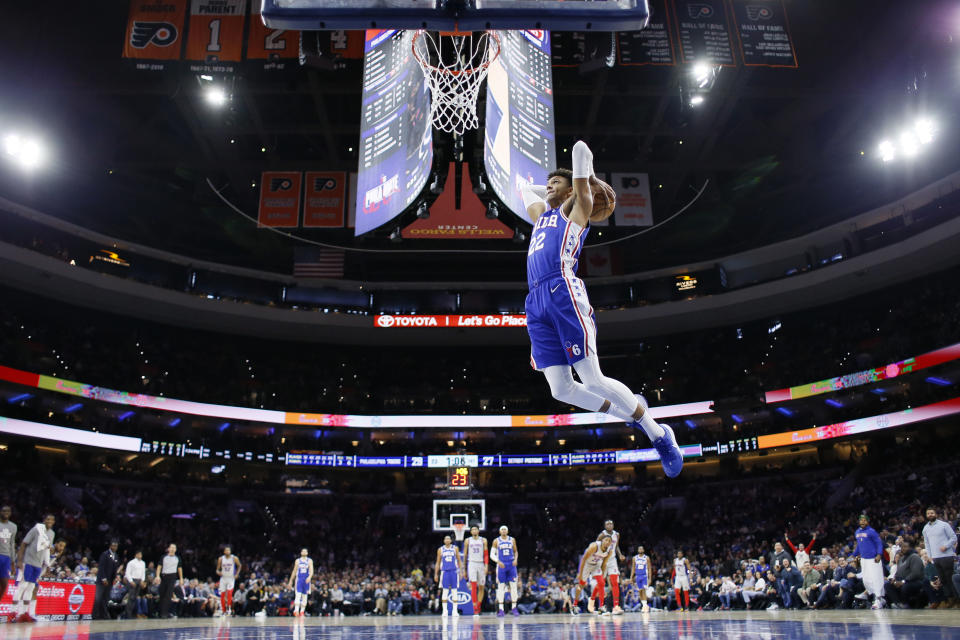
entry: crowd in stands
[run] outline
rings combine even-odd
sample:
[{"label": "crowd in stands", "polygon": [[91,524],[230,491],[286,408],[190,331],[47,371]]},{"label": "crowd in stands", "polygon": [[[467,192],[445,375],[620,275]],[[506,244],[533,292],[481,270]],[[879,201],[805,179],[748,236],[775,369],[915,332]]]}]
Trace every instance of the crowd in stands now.
[{"label": "crowd in stands", "polygon": [[[547,394],[542,376],[530,370],[525,348],[511,347],[458,348],[455,353],[444,349],[392,347],[363,348],[283,343],[176,329],[83,310],[50,309],[44,300],[2,289],[0,295],[11,303],[0,306],[0,364],[115,389],[183,399],[269,409],[339,413],[545,413],[567,411]],[[955,270],[841,303],[736,327],[648,339],[632,344],[604,344],[600,357],[604,372],[645,393],[654,405],[717,398],[756,398],[766,391],[896,362],[960,340],[960,281]]]},{"label": "crowd in stands", "polygon": [[[956,447],[948,443],[898,441],[872,442],[870,454],[851,466],[781,469],[745,478],[736,473],[664,487],[646,487],[606,493],[543,491],[488,495],[488,535],[505,522],[519,543],[521,592],[516,606],[521,613],[569,612],[579,556],[610,516],[621,533],[621,550],[629,559],[642,544],[652,561],[647,601],[654,610],[748,608],[845,608],[870,606],[854,535],[859,514],[866,513],[883,543],[884,591],[871,599],[877,607],[956,607],[953,564],[948,573],[935,557],[956,555],[936,551],[931,559],[924,529],[929,505],[952,532],[960,516],[960,467],[955,463]],[[94,582],[98,576],[97,558],[111,538],[119,541],[120,568],[106,604],[111,616],[160,616],[163,592],[158,567],[167,543],[177,543],[185,580],[174,588],[168,613],[179,616],[212,616],[221,610],[214,567],[223,547],[229,544],[244,564],[234,598],[235,615],[287,615],[293,595],[287,582],[298,547],[307,545],[317,570],[307,609],[311,615],[412,615],[438,612],[440,604],[432,566],[440,535],[430,530],[430,495],[363,494],[291,495],[262,487],[231,499],[223,488],[187,484],[185,479],[165,478],[162,492],[156,482],[102,475],[49,475],[45,485],[24,482],[8,469],[0,480],[0,502],[13,504],[14,521],[32,525],[49,505],[55,505],[57,537],[62,549],[49,572],[50,579]],[[139,550],[146,563],[145,586],[130,604],[122,567]],[[691,563],[689,602],[672,587],[673,557],[681,549]],[[630,561],[623,562],[620,605],[630,612],[642,606],[639,590],[628,582]],[[495,611],[493,573],[489,572],[484,611]],[[608,584],[606,608],[614,605]],[[403,504],[399,511],[383,508]]]}]

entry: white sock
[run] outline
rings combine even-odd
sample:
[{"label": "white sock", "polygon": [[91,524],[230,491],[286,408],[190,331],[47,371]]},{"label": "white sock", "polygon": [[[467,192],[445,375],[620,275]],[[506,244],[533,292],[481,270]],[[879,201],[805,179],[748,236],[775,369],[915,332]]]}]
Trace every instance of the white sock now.
[{"label": "white sock", "polygon": [[[606,412],[628,422],[635,422],[634,415],[640,403],[630,389],[618,380],[604,376],[600,370],[598,359],[594,356],[590,356],[576,363],[574,367],[587,390],[610,401],[612,407]],[[665,432],[645,411],[643,417],[636,421],[652,441],[662,437]]]},{"label": "white sock", "polygon": [[516,582],[510,582],[510,591],[511,595],[512,607],[516,607],[517,603],[518,596],[517,591],[518,591]]},{"label": "white sock", "polygon": [[35,600],[31,600],[29,606],[28,611],[29,609],[29,614],[32,618],[36,616],[36,612],[37,600],[33,599]]},{"label": "white sock", "polygon": [[18,601],[16,605],[16,609],[15,613],[19,616],[26,612],[26,606],[22,601]]},{"label": "white sock", "polygon": [[644,431],[651,441],[651,442],[664,436],[666,432],[649,414],[649,412],[645,411],[642,417],[636,421]]}]

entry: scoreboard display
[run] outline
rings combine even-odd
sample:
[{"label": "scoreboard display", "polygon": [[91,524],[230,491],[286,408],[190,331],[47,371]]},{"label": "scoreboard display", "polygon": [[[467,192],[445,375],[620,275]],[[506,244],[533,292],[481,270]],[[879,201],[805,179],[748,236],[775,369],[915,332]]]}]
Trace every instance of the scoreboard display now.
[{"label": "scoreboard display", "polygon": [[430,99],[425,78],[412,54],[412,32],[408,30],[367,30],[365,43],[359,164],[356,194],[355,235],[361,235],[388,222],[404,211],[416,197],[427,181],[433,160],[432,129],[429,117]]},{"label": "scoreboard display", "polygon": [[494,192],[514,213],[526,219],[520,191],[521,183],[545,184],[547,173],[556,166],[556,161],[550,32],[543,30],[497,31],[501,44],[501,53],[490,65],[487,79],[486,124],[484,132],[484,167]]},{"label": "scoreboard display", "polygon": [[472,489],[471,472],[470,467],[464,466],[458,467],[450,467],[448,471],[447,491],[466,491]]}]

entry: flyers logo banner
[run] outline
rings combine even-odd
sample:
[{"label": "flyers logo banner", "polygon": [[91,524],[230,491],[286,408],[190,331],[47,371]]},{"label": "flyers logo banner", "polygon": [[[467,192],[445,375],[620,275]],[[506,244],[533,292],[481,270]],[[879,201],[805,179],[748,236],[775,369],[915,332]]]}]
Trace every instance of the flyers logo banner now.
[{"label": "flyers logo banner", "polygon": [[773,12],[770,7],[759,5],[747,5],[745,8],[748,19],[753,21],[766,20],[770,20],[773,16]]},{"label": "flyers logo banner", "polygon": [[299,218],[302,173],[298,172],[263,172],[261,183],[261,193],[257,224],[261,227],[298,227]]},{"label": "flyers logo banner", "polygon": [[303,227],[319,227],[338,228],[344,226],[344,216],[346,196],[346,174],[342,172],[306,172]]},{"label": "flyers logo banner", "polygon": [[234,67],[231,63],[240,62],[242,55],[244,24],[246,16],[246,0],[192,0],[189,33],[187,39],[187,60],[202,62],[204,64],[191,64],[190,71],[232,72]]},{"label": "flyers logo banner", "polygon": [[[160,61],[179,60],[181,51],[182,36],[185,21],[187,0],[131,0],[123,57],[132,59]],[[162,69],[166,66],[162,61],[154,64],[144,63],[137,64],[138,68]]]},{"label": "flyers logo banner", "polygon": [[284,61],[295,59],[299,56],[299,31],[272,29],[265,26],[259,12],[259,2],[252,2],[251,15],[246,58],[250,60],[265,60],[264,69],[283,69],[286,65]]},{"label": "flyers logo banner", "polygon": [[744,66],[757,66],[797,68],[796,53],[792,42],[786,10],[782,0],[732,0],[731,4],[737,29],[737,35]]},{"label": "flyers logo banner", "polygon": [[633,174],[613,173],[611,183],[615,187],[617,194],[617,206],[615,216],[617,226],[651,226],[653,221],[648,174],[642,173]]}]

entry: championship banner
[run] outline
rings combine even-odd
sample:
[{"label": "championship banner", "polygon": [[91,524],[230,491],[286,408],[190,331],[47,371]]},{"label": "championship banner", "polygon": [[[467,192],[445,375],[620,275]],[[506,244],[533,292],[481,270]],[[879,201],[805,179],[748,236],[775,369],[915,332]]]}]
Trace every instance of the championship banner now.
[{"label": "championship banner", "polygon": [[240,62],[242,58],[244,23],[246,16],[246,0],[192,0],[186,59],[199,62],[189,65],[192,72],[231,73],[235,70],[233,63]]},{"label": "championship banner", "polygon": [[759,66],[797,68],[796,56],[790,33],[785,9],[782,0],[731,0],[741,54],[745,66]]},{"label": "championship banner", "polygon": [[650,16],[647,27],[641,31],[617,32],[617,58],[619,64],[632,66],[653,65],[675,65],[675,57],[672,39],[672,27],[666,7],[667,0],[648,0],[648,4]]},{"label": "championship banner", "polygon": [[254,1],[251,11],[249,32],[246,59],[251,60],[264,60],[264,69],[277,70],[285,68],[286,64],[284,61],[298,58],[300,31],[272,29],[264,25],[259,10],[259,3]]},{"label": "championship banner", "polygon": [[653,219],[648,175],[644,173],[612,173],[611,178],[611,184],[617,195],[615,215],[616,226],[649,226],[653,225]]},{"label": "championship banner", "polygon": [[123,53],[123,57],[141,61],[136,63],[136,69],[155,70],[162,70],[167,66],[164,61],[179,60],[182,46],[187,0],[131,0]]},{"label": "championship banner", "polygon": [[461,199],[459,209],[456,204],[456,178],[455,163],[451,162],[443,191],[429,208],[430,217],[426,219],[418,219],[403,229],[401,233],[402,238],[417,239],[507,239],[513,237],[515,232],[498,219],[491,220],[486,217],[486,207],[474,192],[468,169],[468,163],[462,163]]},{"label": "championship banner", "polygon": [[683,63],[703,62],[713,65],[734,66],[733,47],[729,31],[726,11],[723,0],[672,0],[674,7],[674,18],[678,26],[681,59]]},{"label": "championship banner", "polygon": [[299,222],[301,183],[302,174],[298,172],[263,172],[261,179],[261,192],[258,216],[258,226],[263,227],[297,227]]},{"label": "championship banner", "polygon": [[305,172],[305,189],[302,227],[307,228],[340,228],[344,226],[344,217],[346,194],[346,172]]},{"label": "championship banner", "polygon": [[[37,584],[37,594],[36,619],[41,620],[61,621],[68,620],[91,620],[95,596],[95,586],[91,584],[67,583],[42,581]],[[14,610],[12,604],[16,584],[14,580],[10,580],[7,586],[7,590],[0,601],[0,616],[5,618]]]}]

